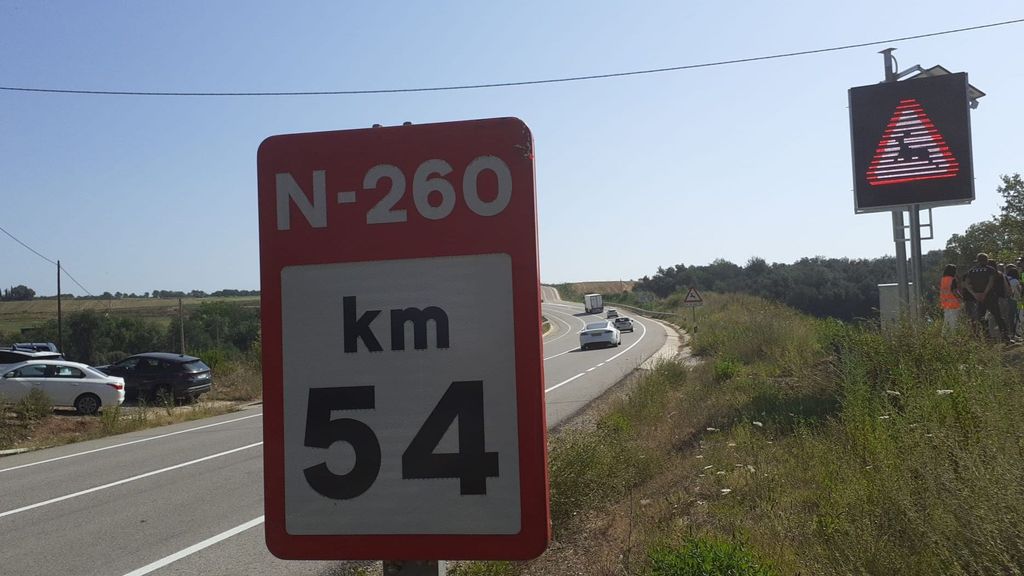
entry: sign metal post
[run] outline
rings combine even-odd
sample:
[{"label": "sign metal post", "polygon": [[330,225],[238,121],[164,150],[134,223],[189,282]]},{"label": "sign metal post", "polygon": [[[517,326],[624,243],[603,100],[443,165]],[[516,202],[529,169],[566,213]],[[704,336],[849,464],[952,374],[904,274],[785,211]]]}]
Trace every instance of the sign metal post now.
[{"label": "sign metal post", "polygon": [[702,297],[696,288],[692,287],[691,286],[683,300],[682,305],[686,307],[690,307],[692,311],[693,321],[693,331],[695,334],[698,330],[696,311],[697,307],[703,306],[704,302]]}]

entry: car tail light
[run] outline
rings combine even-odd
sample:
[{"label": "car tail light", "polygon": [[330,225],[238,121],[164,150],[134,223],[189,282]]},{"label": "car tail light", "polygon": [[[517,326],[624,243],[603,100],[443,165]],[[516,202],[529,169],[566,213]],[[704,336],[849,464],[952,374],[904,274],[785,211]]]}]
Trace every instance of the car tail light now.
[{"label": "car tail light", "polygon": [[124,384],[119,382],[107,382],[106,384],[114,389],[119,391],[124,389]]}]

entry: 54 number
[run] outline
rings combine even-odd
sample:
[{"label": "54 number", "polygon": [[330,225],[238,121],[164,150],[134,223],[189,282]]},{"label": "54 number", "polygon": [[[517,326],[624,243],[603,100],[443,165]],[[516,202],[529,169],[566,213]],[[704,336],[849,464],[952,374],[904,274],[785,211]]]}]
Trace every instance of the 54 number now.
[{"label": "54 number", "polygon": [[[452,382],[410,443],[402,455],[402,479],[459,478],[461,495],[486,495],[486,478],[498,476],[498,452],[485,452],[483,408],[483,382],[479,380]],[[355,498],[368,490],[376,480],[381,464],[381,449],[377,436],[366,423],[350,418],[331,419],[331,411],[375,409],[374,386],[351,386],[347,387],[315,388],[309,390],[304,444],[309,447],[326,449],[336,442],[345,442],[351,445],[355,454],[355,464],[347,474],[334,474],[324,462],[304,469],[305,478],[312,488],[325,497],[342,500]],[[436,447],[457,418],[459,451],[452,453],[435,453]]]}]

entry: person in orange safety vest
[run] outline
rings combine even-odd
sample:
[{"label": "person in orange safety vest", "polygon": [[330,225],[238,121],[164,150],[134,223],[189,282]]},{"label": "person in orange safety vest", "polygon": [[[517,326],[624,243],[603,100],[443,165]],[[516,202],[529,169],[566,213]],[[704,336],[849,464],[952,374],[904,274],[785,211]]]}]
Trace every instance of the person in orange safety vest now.
[{"label": "person in orange safety vest", "polygon": [[955,330],[961,307],[961,293],[959,284],[956,277],[957,269],[955,265],[950,264],[945,266],[943,275],[940,281],[939,294],[940,305],[943,310],[946,329]]}]

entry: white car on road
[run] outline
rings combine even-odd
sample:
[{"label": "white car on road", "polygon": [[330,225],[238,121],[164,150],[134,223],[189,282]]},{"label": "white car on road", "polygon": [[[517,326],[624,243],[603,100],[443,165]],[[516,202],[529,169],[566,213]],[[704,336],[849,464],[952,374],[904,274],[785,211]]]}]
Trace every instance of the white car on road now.
[{"label": "white car on road", "polygon": [[586,324],[585,328],[579,333],[581,350],[586,350],[591,347],[602,346],[619,346],[621,343],[621,335],[619,330],[609,321],[601,321]]},{"label": "white car on road", "polygon": [[56,360],[29,360],[9,367],[0,377],[0,401],[17,402],[28,395],[34,389],[38,389],[45,393],[54,406],[72,406],[81,414],[94,414],[103,407],[112,407],[122,404],[125,396],[124,379],[120,377],[107,375],[87,365],[75,362]]}]

